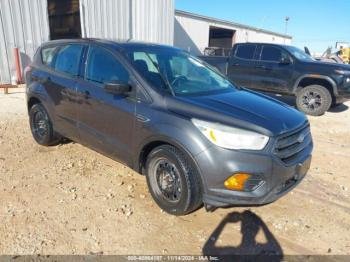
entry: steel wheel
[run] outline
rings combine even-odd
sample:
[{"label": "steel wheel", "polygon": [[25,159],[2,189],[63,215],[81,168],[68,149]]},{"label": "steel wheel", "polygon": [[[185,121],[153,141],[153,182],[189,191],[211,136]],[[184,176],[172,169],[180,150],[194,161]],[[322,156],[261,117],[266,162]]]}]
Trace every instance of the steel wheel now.
[{"label": "steel wheel", "polygon": [[37,113],[36,111],[33,117],[33,131],[35,135],[36,136],[40,139],[42,139],[46,136],[47,136],[49,128],[49,125],[47,117],[45,116],[43,112],[39,111]]},{"label": "steel wheel", "polygon": [[195,167],[186,155],[181,151],[170,145],[163,145],[154,149],[148,154],[146,164],[146,177],[149,190],[153,198],[160,208],[169,213],[175,215],[185,215],[195,210],[201,206],[202,202],[202,184],[200,176]]},{"label": "steel wheel", "polygon": [[53,128],[52,123],[46,110],[42,104],[36,104],[30,108],[29,114],[31,131],[33,136],[35,140],[38,144],[46,146],[57,145],[62,139],[62,138],[59,134],[55,132]]},{"label": "steel wheel", "polygon": [[155,164],[155,169],[157,181],[158,188],[163,197],[169,201],[175,203],[179,202],[181,197],[182,187],[179,172],[174,163],[166,159],[159,159]]}]

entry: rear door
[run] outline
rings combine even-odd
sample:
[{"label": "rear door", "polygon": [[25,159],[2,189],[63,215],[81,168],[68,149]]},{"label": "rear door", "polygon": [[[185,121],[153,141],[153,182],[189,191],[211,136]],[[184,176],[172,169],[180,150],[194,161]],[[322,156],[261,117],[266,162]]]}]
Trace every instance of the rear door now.
[{"label": "rear door", "polygon": [[85,46],[82,44],[69,44],[61,45],[49,48],[43,48],[42,53],[43,63],[48,69],[45,76],[42,80],[43,85],[50,99],[50,104],[53,104],[52,109],[52,115],[55,128],[61,134],[72,139],[78,139],[77,120],[77,113],[76,86],[82,62],[82,56]]},{"label": "rear door", "polygon": [[278,93],[288,93],[288,89],[290,81],[293,77],[294,68],[293,61],[290,55],[286,51],[281,48],[277,46],[266,45],[262,45],[259,57],[254,74],[254,81],[252,85],[253,88]]},{"label": "rear door", "polygon": [[257,48],[257,44],[237,44],[234,49],[228,62],[227,75],[231,80],[239,86],[247,87],[251,87],[252,83],[252,75],[254,74],[255,66],[256,61],[254,59],[256,52]]},{"label": "rear door", "polygon": [[104,84],[118,80],[126,83],[130,83],[130,73],[124,66],[119,57],[112,51],[96,45],[90,45],[87,55],[85,74],[85,78],[79,81],[78,86],[79,105],[78,108],[79,130],[81,142],[101,152],[127,163],[131,162],[132,156],[132,139],[134,128],[135,110],[136,106],[135,97],[133,91],[129,96],[107,93],[104,89]]}]

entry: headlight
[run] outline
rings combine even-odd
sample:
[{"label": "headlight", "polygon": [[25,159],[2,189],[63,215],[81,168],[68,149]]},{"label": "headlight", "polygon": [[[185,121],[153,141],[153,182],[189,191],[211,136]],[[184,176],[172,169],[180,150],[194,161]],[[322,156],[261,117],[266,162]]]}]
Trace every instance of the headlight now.
[{"label": "headlight", "polygon": [[223,148],[230,149],[238,149],[257,150],[263,150],[269,141],[269,137],[258,133],[237,128],[226,126],[221,124],[208,122],[196,119],[192,119],[192,123],[199,129],[206,138],[216,145]]},{"label": "headlight", "polygon": [[350,70],[335,70],[336,73],[342,75],[350,75]]}]

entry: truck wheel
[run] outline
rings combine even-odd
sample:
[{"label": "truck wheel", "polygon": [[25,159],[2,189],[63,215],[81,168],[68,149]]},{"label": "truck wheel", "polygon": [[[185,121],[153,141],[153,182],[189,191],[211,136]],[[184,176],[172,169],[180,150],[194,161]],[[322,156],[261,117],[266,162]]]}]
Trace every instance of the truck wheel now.
[{"label": "truck wheel", "polygon": [[297,92],[296,99],[297,108],[306,114],[314,116],[319,116],[324,114],[330,107],[332,103],[332,97],[329,91],[325,87],[318,85],[311,85],[301,89]]},{"label": "truck wheel", "polygon": [[200,207],[202,203],[202,189],[200,177],[195,167],[190,162],[184,154],[175,147],[168,145],[162,145],[151,151],[147,158],[146,167],[146,177],[149,190],[153,198],[160,208],[166,212],[178,216],[190,213]]},{"label": "truck wheel", "polygon": [[33,137],[38,144],[45,146],[50,146],[57,145],[61,141],[62,137],[53,130],[52,123],[46,110],[42,104],[36,104],[30,108],[29,115],[30,124],[31,130]]}]

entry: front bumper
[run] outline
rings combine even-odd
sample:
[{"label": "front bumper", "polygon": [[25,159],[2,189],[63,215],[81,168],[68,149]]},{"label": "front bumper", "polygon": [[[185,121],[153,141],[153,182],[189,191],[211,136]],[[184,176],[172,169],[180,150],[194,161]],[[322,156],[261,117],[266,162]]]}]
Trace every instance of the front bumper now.
[{"label": "front bumper", "polygon": [[[305,176],[310,167],[313,144],[311,142],[299,155],[297,159],[291,164],[286,164],[274,154],[270,152],[246,152],[227,150],[213,146],[195,157],[203,179],[204,189],[203,200],[205,204],[218,207],[227,206],[240,206],[261,205],[271,203],[287,193],[300,183]],[[236,173],[247,173],[260,178],[264,182],[251,192],[246,192],[229,190],[224,187],[224,180]]]}]

